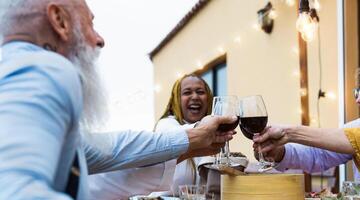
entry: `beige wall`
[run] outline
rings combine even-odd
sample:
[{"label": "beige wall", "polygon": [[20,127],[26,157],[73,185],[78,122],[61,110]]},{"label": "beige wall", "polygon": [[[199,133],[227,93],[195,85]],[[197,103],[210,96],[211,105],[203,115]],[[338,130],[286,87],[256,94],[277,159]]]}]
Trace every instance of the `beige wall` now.
[{"label": "beige wall", "polygon": [[[197,70],[199,62],[204,65],[222,54],[218,49],[222,47],[227,55],[228,93],[243,96],[258,94],[263,95],[267,106],[270,123],[286,123],[301,124],[300,105],[300,78],[294,75],[294,71],[299,71],[299,57],[293,51],[293,47],[297,47],[297,33],[295,27],[296,15],[296,7],[289,7],[280,1],[275,1],[274,6],[278,14],[272,35],[268,35],[261,31],[256,31],[252,26],[257,20],[257,10],[264,6],[264,1],[228,0],[213,0],[169,43],[154,57],[155,83],[161,86],[161,91],[155,94],[155,112],[157,120],[164,109],[169,97],[172,84],[176,79],[176,73],[187,73]],[[337,93],[337,58],[336,1],[328,0],[322,2],[322,10],[320,14],[321,24],[323,75],[323,88]],[[316,102],[317,98],[319,74],[317,55],[316,41],[309,45],[309,55],[310,113],[312,117],[316,118]],[[325,127],[336,127],[338,118],[337,101],[333,100],[321,99],[321,124]],[[247,155],[253,161],[252,142],[244,137],[240,132],[230,143],[232,151],[240,151]],[[233,41],[239,35],[241,39],[240,43]]]}]

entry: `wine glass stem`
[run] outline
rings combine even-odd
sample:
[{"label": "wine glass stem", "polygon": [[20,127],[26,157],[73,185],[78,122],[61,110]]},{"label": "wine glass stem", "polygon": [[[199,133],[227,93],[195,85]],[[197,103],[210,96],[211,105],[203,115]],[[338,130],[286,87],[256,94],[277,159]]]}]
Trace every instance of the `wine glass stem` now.
[{"label": "wine glass stem", "polygon": [[225,144],[225,149],[226,161],[227,163],[225,164],[230,165],[230,154],[229,143],[227,140]]},{"label": "wine glass stem", "polygon": [[258,147],[259,153],[259,161],[261,165],[264,165],[265,160],[262,152],[261,151],[261,147],[260,146]]}]

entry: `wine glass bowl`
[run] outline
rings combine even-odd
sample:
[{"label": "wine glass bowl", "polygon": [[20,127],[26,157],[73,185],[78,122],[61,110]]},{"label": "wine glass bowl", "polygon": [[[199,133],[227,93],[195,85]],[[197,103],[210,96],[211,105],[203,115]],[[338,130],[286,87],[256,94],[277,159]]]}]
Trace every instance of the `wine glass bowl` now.
[{"label": "wine glass bowl", "polygon": [[254,134],[262,132],[266,126],[268,119],[268,117],[266,116],[257,116],[253,117],[240,117],[240,119],[241,123],[239,124],[240,128],[240,129],[245,137],[252,140],[254,135]]}]

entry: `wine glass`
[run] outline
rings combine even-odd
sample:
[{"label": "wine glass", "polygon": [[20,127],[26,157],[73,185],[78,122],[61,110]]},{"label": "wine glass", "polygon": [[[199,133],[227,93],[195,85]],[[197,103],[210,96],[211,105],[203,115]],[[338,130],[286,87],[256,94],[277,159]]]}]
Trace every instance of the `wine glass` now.
[{"label": "wine glass", "polygon": [[[240,129],[244,135],[246,137],[252,140],[254,135],[263,131],[266,126],[268,120],[268,116],[265,105],[263,99],[261,95],[253,95],[255,96],[250,96],[242,98],[239,102],[240,110],[240,124],[239,122]],[[261,166],[258,171],[263,172],[272,169],[274,166],[274,162],[268,161],[265,160],[263,154],[259,151],[259,165]]]},{"label": "wine glass", "polygon": [[[215,96],[213,100],[212,111],[212,115],[225,116],[237,116],[238,118],[234,123],[230,124],[220,124],[218,128],[218,130],[225,132],[228,131],[232,130],[236,128],[239,122],[239,101],[237,97],[238,96]],[[218,158],[216,157],[214,165],[217,166],[222,164],[227,165],[231,165],[230,161],[230,157],[229,142],[227,141],[224,148],[222,148]],[[225,154],[226,160],[224,164],[222,160],[223,154]]]}]

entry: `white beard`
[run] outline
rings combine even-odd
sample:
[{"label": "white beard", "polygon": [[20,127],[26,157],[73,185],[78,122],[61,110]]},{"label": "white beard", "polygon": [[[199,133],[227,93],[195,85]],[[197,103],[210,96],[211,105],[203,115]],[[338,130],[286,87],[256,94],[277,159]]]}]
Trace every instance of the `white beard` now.
[{"label": "white beard", "polygon": [[83,131],[88,132],[92,132],[101,129],[105,124],[108,118],[106,93],[102,85],[101,79],[98,73],[96,62],[100,54],[100,48],[93,48],[86,43],[83,35],[80,29],[80,24],[76,24],[74,31],[75,39],[76,43],[73,48],[69,56],[70,61],[71,61],[80,73],[83,95],[83,110],[80,121],[80,126]]}]

